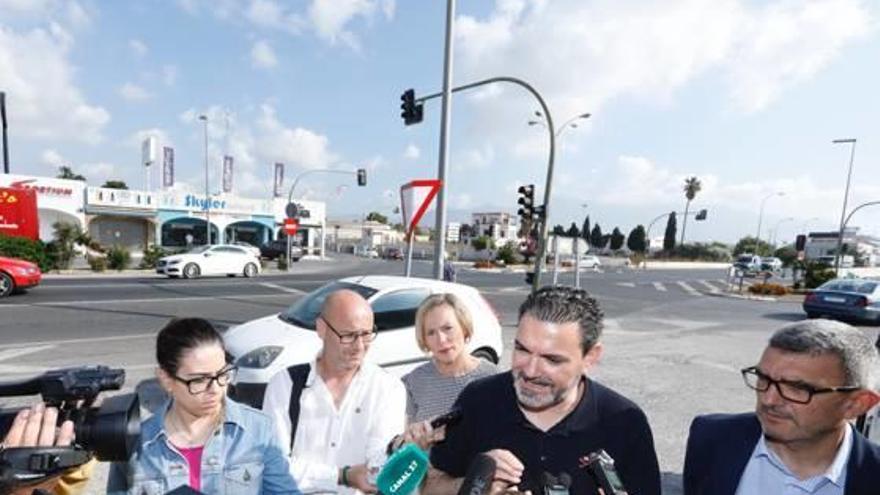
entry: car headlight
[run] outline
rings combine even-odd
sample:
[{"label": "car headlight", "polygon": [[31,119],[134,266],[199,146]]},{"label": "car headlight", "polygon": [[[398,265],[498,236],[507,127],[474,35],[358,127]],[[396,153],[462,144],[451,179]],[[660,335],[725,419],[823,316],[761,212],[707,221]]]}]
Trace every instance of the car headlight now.
[{"label": "car headlight", "polygon": [[283,346],[263,346],[249,352],[242,356],[236,363],[237,366],[245,368],[252,368],[263,369],[269,366],[283,350]]}]

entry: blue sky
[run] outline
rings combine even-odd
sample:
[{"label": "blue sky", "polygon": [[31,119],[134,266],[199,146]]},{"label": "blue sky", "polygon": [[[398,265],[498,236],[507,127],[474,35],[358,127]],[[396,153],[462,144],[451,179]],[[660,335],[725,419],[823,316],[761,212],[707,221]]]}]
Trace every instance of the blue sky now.
[{"label": "blue sky", "polygon": [[[684,209],[683,179],[694,174],[705,184],[693,206],[710,210],[708,222],[688,225],[688,240],[733,240],[756,232],[760,199],[780,190],[786,195],[767,200],[762,237],[778,224],[778,238],[789,239],[802,229],[830,229],[839,222],[849,147],[831,144],[832,138],[858,138],[849,206],[880,199],[880,130],[879,5],[859,0],[670,0],[666,1],[560,0],[458,0],[456,23],[454,84],[507,74],[530,81],[548,100],[556,124],[586,111],[594,116],[560,134],[551,223],[581,222],[587,211],[607,232],[616,225],[626,232],[666,211]],[[389,214],[405,181],[436,176],[440,112],[439,100],[426,104],[424,124],[404,128],[399,115],[399,96],[406,87],[426,95],[441,87],[445,2],[421,0],[198,0],[123,2],[87,0],[0,0],[0,89],[7,92],[13,173],[53,175],[58,165],[67,163],[97,186],[107,179],[123,179],[132,187],[144,187],[139,142],[151,133],[176,150],[178,188],[204,191],[202,133],[198,114],[208,114],[213,188],[219,189],[220,157],[227,149],[236,159],[235,194],[251,197],[269,197],[273,162],[285,162],[288,178],[313,168],[369,169],[369,187],[359,188],[342,176],[315,176],[303,182],[302,196],[327,201],[330,217],[353,216],[376,208]],[[492,85],[453,98],[448,193],[451,220],[466,219],[469,211],[516,211],[516,187],[535,182],[542,195],[548,145],[546,131],[526,124],[538,106],[517,86]],[[880,236],[880,209],[857,215],[853,223]]]}]

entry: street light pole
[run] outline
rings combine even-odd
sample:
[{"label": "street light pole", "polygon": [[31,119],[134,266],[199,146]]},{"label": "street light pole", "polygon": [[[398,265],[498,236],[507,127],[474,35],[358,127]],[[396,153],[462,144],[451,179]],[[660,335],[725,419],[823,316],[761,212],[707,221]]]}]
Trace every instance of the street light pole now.
[{"label": "street light pole", "polygon": [[204,122],[204,154],[205,176],[205,204],[206,226],[206,245],[211,245],[211,233],[210,210],[209,172],[208,145],[208,117],[204,114],[197,117]]},{"label": "street light pole", "polygon": [[440,182],[440,186],[437,196],[437,207],[435,215],[434,273],[434,279],[443,280],[443,274],[446,234],[446,192],[448,188],[447,168],[448,162],[449,134],[451,115],[452,71],[455,0],[447,0],[447,7],[444,60],[444,68],[442,92],[441,129],[438,165],[438,178]]},{"label": "street light pole", "polygon": [[832,144],[851,144],[851,153],[848,170],[847,179],[843,201],[843,205],[838,235],[837,246],[835,260],[835,275],[839,274],[840,262],[842,255],[841,251],[844,232],[845,221],[848,197],[853,166],[855,149],[857,140],[853,138],[848,138],[846,139],[837,139],[832,141]]},{"label": "street light pole", "polygon": [[778,191],[765,196],[762,201],[759,212],[759,217],[757,231],[755,238],[755,245],[754,254],[758,255],[762,222],[763,214],[766,201],[772,197],[777,196],[783,196],[786,194],[782,191]]},{"label": "street light pole", "polygon": [[794,217],[787,217],[778,221],[774,227],[772,234],[772,240],[771,244],[775,250],[776,247],[778,230],[782,223],[789,221],[795,221]]}]

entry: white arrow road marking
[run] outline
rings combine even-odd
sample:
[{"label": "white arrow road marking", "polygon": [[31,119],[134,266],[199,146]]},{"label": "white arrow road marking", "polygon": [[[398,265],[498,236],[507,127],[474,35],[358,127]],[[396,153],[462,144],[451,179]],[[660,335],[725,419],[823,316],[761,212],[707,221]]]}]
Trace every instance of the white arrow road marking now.
[{"label": "white arrow road marking", "polygon": [[667,290],[665,286],[660,282],[653,282],[653,284],[654,288],[658,291],[666,292]]},{"label": "white arrow road marking", "polygon": [[624,287],[628,287],[633,288],[637,285],[636,284],[631,282],[618,282],[616,285]]},{"label": "white arrow road marking", "polygon": [[297,289],[287,287],[272,283],[261,283],[262,286],[269,288],[278,290],[284,292],[292,293],[297,294],[305,294],[305,291]]}]

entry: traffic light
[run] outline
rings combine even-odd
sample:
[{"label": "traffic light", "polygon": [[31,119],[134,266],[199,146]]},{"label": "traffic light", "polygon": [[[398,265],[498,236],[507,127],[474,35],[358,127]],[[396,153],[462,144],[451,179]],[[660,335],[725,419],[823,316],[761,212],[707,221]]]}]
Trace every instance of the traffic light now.
[{"label": "traffic light", "polygon": [[700,221],[705,220],[707,217],[707,209],[702,209],[695,215],[695,220]]},{"label": "traffic light", "polygon": [[801,252],[805,250],[806,243],[807,239],[807,236],[802,234],[798,234],[796,238],[795,247],[796,251]]},{"label": "traffic light", "polygon": [[357,169],[357,185],[362,187],[367,185],[367,177],[366,170],[362,168],[361,169]]},{"label": "traffic light", "polygon": [[401,96],[401,117],[404,121],[405,125],[410,125],[420,123],[423,119],[423,105],[415,103],[415,94],[414,89],[407,89]]},{"label": "traffic light", "polygon": [[535,212],[534,199],[534,185],[529,185],[519,186],[518,192],[521,196],[518,200],[518,204],[522,206],[518,209],[518,214],[523,224],[530,223],[532,222]]}]

